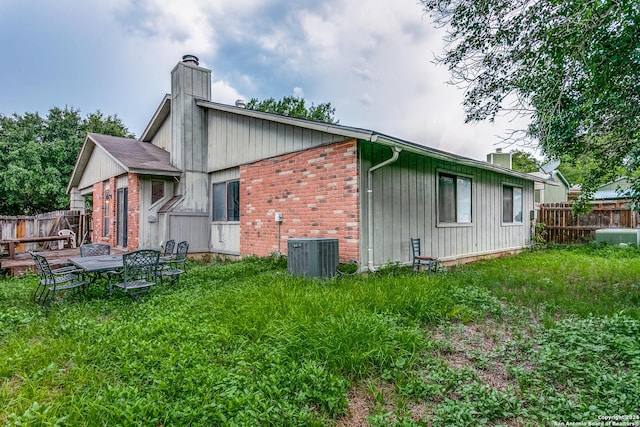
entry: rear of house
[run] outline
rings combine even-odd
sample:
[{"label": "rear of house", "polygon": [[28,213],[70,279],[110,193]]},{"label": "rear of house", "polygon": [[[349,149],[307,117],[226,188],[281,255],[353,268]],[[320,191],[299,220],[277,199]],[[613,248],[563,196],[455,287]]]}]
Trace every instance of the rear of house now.
[{"label": "rear of house", "polygon": [[534,178],[503,167],[451,154],[368,130],[297,119],[211,102],[211,71],[199,66],[195,57],[188,56],[172,70],[172,93],[164,97],[140,140],[126,140],[92,134],[87,137],[69,185],[73,209],[83,204],[83,196],[92,195],[94,214],[93,239],[129,248],[156,247],[168,239],[189,240],[192,251],[236,256],[286,254],[288,238],[325,237],[337,238],[341,262],[355,261],[372,269],[390,262],[410,262],[409,237],[421,237],[423,252],[450,261],[521,250],[531,243],[529,214],[533,209]]}]

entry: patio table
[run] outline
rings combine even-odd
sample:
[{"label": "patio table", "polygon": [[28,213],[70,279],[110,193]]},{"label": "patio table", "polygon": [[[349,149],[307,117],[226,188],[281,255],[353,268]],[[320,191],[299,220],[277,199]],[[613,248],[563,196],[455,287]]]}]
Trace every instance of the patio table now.
[{"label": "patio table", "polygon": [[85,257],[69,258],[69,262],[86,272],[95,273],[117,270],[123,268],[123,258],[122,254],[116,254],[114,255],[105,255]]}]

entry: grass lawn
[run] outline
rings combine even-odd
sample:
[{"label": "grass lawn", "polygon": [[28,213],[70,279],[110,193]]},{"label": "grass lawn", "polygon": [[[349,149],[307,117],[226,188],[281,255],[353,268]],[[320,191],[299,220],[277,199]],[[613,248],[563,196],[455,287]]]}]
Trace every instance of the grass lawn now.
[{"label": "grass lawn", "polygon": [[588,246],[546,249],[462,266],[434,276],[410,275],[405,268],[391,266],[370,277],[355,276],[323,281],[291,277],[286,272],[286,261],[275,259],[251,259],[224,265],[190,265],[189,273],[176,284],[159,286],[136,302],[124,296],[104,297],[95,291],[84,297],[66,298],[45,312],[30,300],[37,278],[0,280],[0,424],[77,426],[114,425],[176,426],[255,425],[404,426],[551,425],[606,422],[604,417],[640,415],[640,249]]}]

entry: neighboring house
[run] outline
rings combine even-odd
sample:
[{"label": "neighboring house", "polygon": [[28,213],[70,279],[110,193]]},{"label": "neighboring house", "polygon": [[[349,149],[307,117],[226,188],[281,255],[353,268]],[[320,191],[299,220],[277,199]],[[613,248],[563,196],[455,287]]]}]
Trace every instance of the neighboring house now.
[{"label": "neighboring house", "polygon": [[534,176],[545,179],[545,182],[535,182],[534,198],[536,206],[543,203],[566,203],[569,199],[569,194],[571,187],[570,183],[567,181],[559,170],[554,170],[550,172],[542,172],[530,173]]},{"label": "neighboring house", "polygon": [[607,202],[611,203],[615,202],[622,203],[628,202],[632,197],[634,193],[631,186],[626,178],[620,178],[618,179],[600,186],[594,193],[592,201],[598,203],[603,202]]},{"label": "neighboring house", "polygon": [[190,240],[190,252],[206,252],[238,256],[286,253],[288,238],[327,237],[338,239],[341,262],[354,260],[371,269],[392,262],[411,262],[410,237],[421,237],[423,252],[447,261],[518,251],[531,244],[529,214],[534,208],[534,182],[542,179],[477,160],[470,159],[367,130],[298,119],[211,102],[211,71],[198,65],[197,58],[188,55],[171,71],[171,92],[162,101],[139,141],[88,133],[69,183],[73,209],[82,209],[85,196],[93,196],[93,240],[132,249],[158,246],[167,239]]}]

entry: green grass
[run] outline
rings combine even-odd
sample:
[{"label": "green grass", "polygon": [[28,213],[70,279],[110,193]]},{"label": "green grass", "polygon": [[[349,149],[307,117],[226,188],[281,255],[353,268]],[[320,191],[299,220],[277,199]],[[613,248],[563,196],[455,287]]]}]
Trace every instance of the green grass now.
[{"label": "green grass", "polygon": [[637,414],[640,400],[640,253],[639,249],[585,246],[544,250],[452,268],[447,273],[433,276],[407,274],[407,270],[393,265],[376,275],[343,277],[326,282],[289,276],[283,259],[247,259],[242,262],[208,266],[191,264],[188,274],[175,285],[156,288],[136,302],[124,296],[105,297],[98,292],[61,301],[45,312],[30,301],[36,277],[0,281],[0,423],[11,425],[340,425],[352,415],[373,426],[400,425],[544,425],[564,421],[598,422],[598,416]]}]

